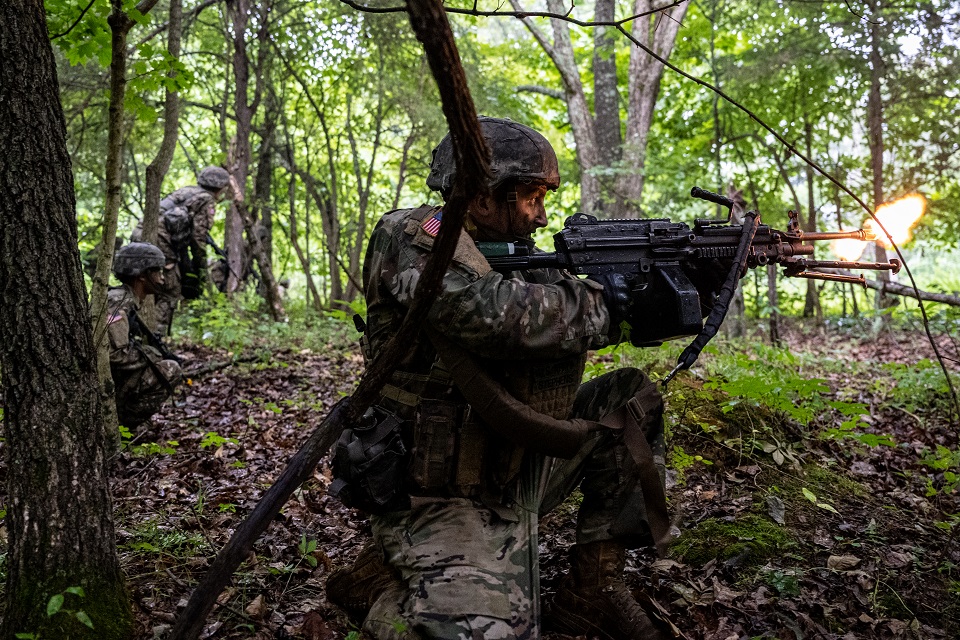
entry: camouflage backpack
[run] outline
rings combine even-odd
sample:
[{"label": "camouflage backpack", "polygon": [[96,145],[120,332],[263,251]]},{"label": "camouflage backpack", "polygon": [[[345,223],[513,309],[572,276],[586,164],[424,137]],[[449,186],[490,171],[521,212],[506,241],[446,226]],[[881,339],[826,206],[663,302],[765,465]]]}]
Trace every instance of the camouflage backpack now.
[{"label": "camouflage backpack", "polygon": [[177,205],[173,205],[168,208],[161,210],[161,218],[165,228],[170,237],[170,242],[174,247],[186,245],[193,233],[193,219],[189,212],[185,207]]}]

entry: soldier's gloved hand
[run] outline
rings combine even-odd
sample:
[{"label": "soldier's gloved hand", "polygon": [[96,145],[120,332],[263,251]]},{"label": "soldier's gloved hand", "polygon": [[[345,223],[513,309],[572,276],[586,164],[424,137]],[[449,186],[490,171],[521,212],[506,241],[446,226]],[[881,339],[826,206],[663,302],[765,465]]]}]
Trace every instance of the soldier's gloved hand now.
[{"label": "soldier's gloved hand", "polygon": [[611,338],[617,338],[619,334],[619,328],[622,322],[629,319],[631,304],[630,289],[623,275],[619,273],[606,273],[608,274],[592,275],[588,276],[589,279],[602,285],[604,289],[602,293],[605,304],[610,315],[610,328],[608,333]]}]

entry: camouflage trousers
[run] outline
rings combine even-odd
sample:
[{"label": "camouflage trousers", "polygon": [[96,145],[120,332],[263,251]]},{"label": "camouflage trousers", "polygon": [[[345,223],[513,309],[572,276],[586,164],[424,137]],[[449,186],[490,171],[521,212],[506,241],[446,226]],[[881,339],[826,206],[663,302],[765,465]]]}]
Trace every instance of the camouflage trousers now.
[{"label": "camouflage trousers", "polygon": [[[615,539],[632,548],[651,542],[635,463],[625,447],[622,433],[605,430],[594,433],[573,459],[567,460],[529,453],[523,464],[510,509],[516,518],[506,518],[470,499],[413,497],[411,510],[372,517],[374,538],[388,562],[401,577],[402,585],[383,594],[372,608],[362,628],[378,640],[408,639],[467,640],[535,640],[540,638],[541,613],[539,592],[538,519],[561,504],[579,485],[584,497],[577,516],[576,539],[578,544]],[[650,443],[662,482],[664,470],[663,403],[655,385],[638,369],[621,369],[581,385],[574,404],[573,416],[597,420],[624,405],[631,397],[636,397],[646,413],[641,426]]]},{"label": "camouflage trousers", "polygon": [[170,389],[177,386],[183,377],[180,365],[175,360],[161,360],[156,362],[156,366],[169,383],[169,386],[160,380],[151,367],[147,366],[141,372],[117,386],[116,395],[117,412],[120,424],[129,429],[134,429],[158,412],[163,403],[171,394]]}]

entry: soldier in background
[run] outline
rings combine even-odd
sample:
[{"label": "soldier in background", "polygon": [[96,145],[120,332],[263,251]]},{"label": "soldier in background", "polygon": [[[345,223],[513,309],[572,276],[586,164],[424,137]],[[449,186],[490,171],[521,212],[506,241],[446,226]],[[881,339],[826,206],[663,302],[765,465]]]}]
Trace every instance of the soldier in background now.
[{"label": "soldier in background", "polygon": [[123,285],[108,289],[107,331],[110,343],[110,362],[120,424],[131,430],[149,419],[172,393],[182,378],[180,363],[156,335],[151,333],[136,314],[146,295],[158,293],[164,287],[165,274],[175,270],[173,266],[168,266],[166,258],[159,248],[149,243],[131,243],[121,248],[115,257],[112,272]]},{"label": "soldier in background", "polygon": [[[166,259],[168,267],[164,284],[156,295],[157,320],[157,331],[162,335],[169,335],[175,309],[181,299],[193,299],[199,297],[207,268],[206,247],[214,219],[216,203],[223,198],[229,185],[230,175],[224,168],[209,165],[201,171],[197,179],[198,185],[182,187],[161,200],[157,244]],[[131,240],[136,243],[142,239],[142,223],[131,233]]]}]

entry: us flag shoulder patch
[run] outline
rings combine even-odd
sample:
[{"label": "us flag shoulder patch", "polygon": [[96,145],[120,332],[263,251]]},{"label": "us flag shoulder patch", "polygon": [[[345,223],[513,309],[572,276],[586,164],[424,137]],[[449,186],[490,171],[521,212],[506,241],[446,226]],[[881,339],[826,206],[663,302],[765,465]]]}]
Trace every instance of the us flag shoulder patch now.
[{"label": "us flag shoulder patch", "polygon": [[442,208],[433,216],[424,221],[421,226],[425,233],[432,237],[436,236],[440,228],[442,219]]}]

